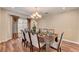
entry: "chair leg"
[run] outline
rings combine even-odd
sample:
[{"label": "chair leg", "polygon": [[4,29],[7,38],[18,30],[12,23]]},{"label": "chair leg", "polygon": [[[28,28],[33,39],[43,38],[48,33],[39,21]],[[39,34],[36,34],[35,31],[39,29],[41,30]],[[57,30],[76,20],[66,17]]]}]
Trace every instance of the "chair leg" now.
[{"label": "chair leg", "polygon": [[57,52],[61,52],[61,46],[58,50],[57,48]]},{"label": "chair leg", "polygon": [[24,47],[27,47],[27,41],[23,40],[22,41],[22,45],[23,43]]},{"label": "chair leg", "polygon": [[33,52],[33,46],[30,46],[30,52]]},{"label": "chair leg", "polygon": [[59,49],[57,49],[57,52],[59,52]]},{"label": "chair leg", "polygon": [[22,43],[25,47],[24,39],[22,39]]},{"label": "chair leg", "polygon": [[32,48],[30,48],[30,52],[33,52]]},{"label": "chair leg", "polygon": [[28,44],[27,40],[25,43],[26,49],[28,45]]},{"label": "chair leg", "polygon": [[44,47],[45,53],[46,51],[46,44]]},{"label": "chair leg", "polygon": [[26,47],[26,42],[24,40],[23,43],[24,47]]},{"label": "chair leg", "polygon": [[61,46],[60,48],[60,53],[61,51]]}]

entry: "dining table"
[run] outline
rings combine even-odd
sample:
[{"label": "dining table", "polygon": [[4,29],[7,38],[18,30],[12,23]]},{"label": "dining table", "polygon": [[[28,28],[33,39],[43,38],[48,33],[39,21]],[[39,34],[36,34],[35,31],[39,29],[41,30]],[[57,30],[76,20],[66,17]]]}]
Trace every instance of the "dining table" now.
[{"label": "dining table", "polygon": [[58,34],[55,33],[51,35],[46,34],[48,35],[38,35],[40,43],[41,42],[45,42],[46,46],[46,50],[48,53],[49,49],[50,45],[49,47],[51,41],[52,43],[54,41],[57,36],[58,38]]}]

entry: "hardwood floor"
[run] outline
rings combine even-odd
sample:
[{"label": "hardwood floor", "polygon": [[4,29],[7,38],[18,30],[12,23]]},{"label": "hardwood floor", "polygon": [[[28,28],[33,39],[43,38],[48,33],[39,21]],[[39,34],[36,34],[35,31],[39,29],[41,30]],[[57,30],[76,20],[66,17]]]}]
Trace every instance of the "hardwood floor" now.
[{"label": "hardwood floor", "polygon": [[[7,41],[8,42],[0,43],[0,52],[30,52],[30,48],[27,47],[27,48],[22,45],[24,44],[22,44],[20,39],[14,39]],[[62,52],[79,52],[79,45],[67,42],[63,41],[62,44]],[[50,48],[49,47],[49,52],[55,52],[55,50],[54,50]],[[44,52],[46,51],[41,51]]]}]

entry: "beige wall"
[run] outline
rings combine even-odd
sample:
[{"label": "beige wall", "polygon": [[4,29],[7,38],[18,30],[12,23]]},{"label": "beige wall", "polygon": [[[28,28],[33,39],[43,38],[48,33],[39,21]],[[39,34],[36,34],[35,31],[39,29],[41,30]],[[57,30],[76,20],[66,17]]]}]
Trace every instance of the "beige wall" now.
[{"label": "beige wall", "polygon": [[77,33],[78,37],[77,35],[78,40],[77,40],[79,43],[79,11],[77,12],[78,16],[77,25],[78,30]]},{"label": "beige wall", "polygon": [[65,32],[64,37],[64,39],[71,40],[72,41],[79,42],[79,28],[78,24],[79,26],[78,20],[79,22],[79,11],[78,10],[76,11],[71,11],[59,14],[54,16],[55,15],[50,15],[50,16],[40,20],[38,22],[40,28],[45,28],[46,27],[50,29],[54,28],[57,33],[60,34],[61,32]]},{"label": "beige wall", "polygon": [[0,41],[1,39],[1,8],[0,10]]},{"label": "beige wall", "polygon": [[11,18],[7,12],[6,10],[0,8],[0,42],[3,42],[8,40],[11,39],[12,35],[12,27],[11,29],[12,25],[11,27],[12,21],[11,23]]}]

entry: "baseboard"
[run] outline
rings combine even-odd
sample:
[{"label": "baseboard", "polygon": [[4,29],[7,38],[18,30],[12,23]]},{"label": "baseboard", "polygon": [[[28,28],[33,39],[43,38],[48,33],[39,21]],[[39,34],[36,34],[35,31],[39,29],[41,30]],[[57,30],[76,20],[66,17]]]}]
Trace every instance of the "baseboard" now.
[{"label": "baseboard", "polygon": [[9,41],[7,40],[4,40],[0,41],[0,43],[3,43]]},{"label": "baseboard", "polygon": [[1,40],[0,43],[3,43],[8,41],[12,39],[13,38],[9,38],[6,40]]},{"label": "baseboard", "polygon": [[63,41],[70,42],[71,43],[78,44],[79,46],[79,42],[71,41],[72,40],[63,39]]}]

